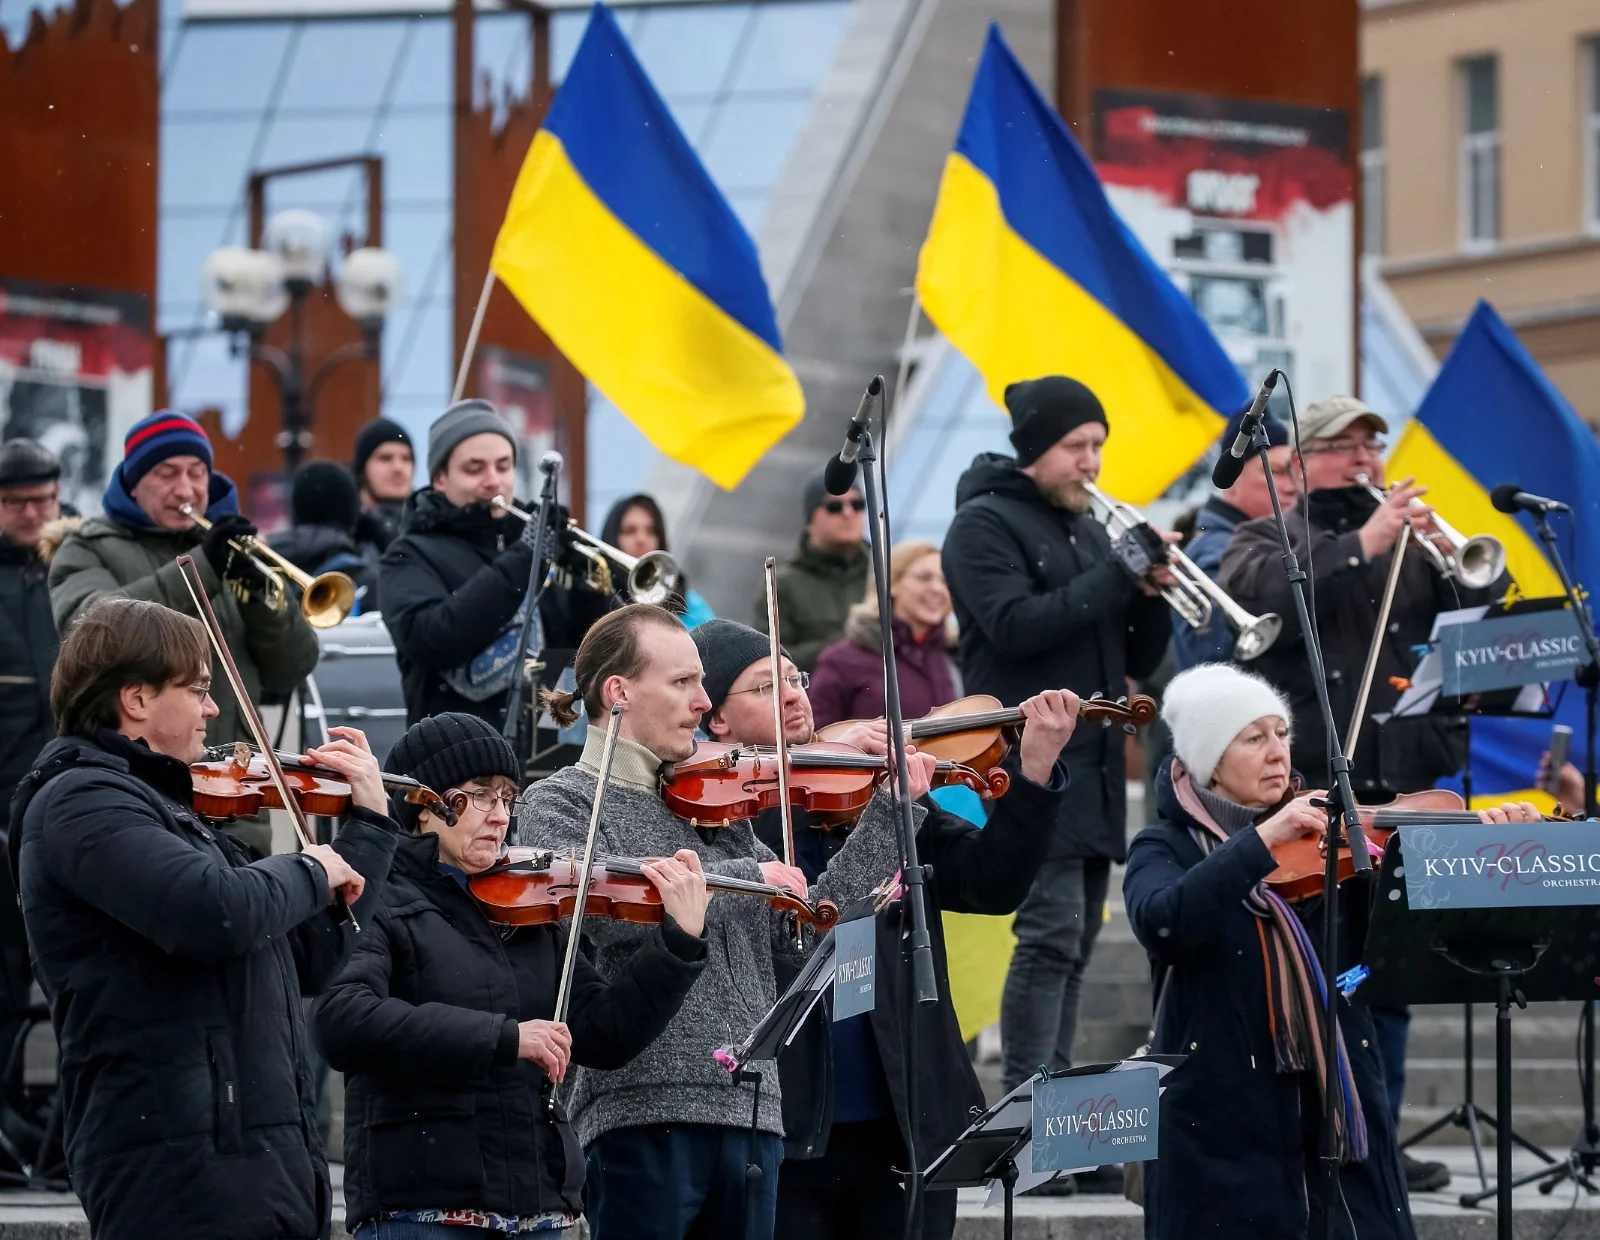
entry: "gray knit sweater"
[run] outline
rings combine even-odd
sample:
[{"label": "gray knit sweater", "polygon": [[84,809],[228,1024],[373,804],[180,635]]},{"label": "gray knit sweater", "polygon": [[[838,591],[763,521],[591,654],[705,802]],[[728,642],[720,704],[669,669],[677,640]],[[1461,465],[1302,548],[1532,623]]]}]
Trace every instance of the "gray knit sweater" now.
[{"label": "gray knit sweater", "polygon": [[[714,1050],[742,1040],[777,1000],[774,957],[795,953],[790,921],[759,899],[724,892],[715,894],[707,911],[708,963],[664,1033],[632,1061],[614,1072],[571,1067],[562,1097],[580,1141],[586,1145],[613,1128],[644,1124],[696,1123],[748,1127],[751,1121],[753,1085],[738,1085],[712,1058]],[[697,830],[667,810],[653,786],[654,755],[621,739],[603,809],[597,851],[622,856],[669,856],[682,847],[696,850],[706,872],[760,882],[759,862],[776,859],[744,821],[725,828]],[[605,732],[591,725],[582,761],[530,786],[521,796],[517,836],[521,845],[582,852]],[[869,892],[898,866],[894,816],[887,797],[874,798],[859,825],[811,888],[812,897],[831,899],[841,907]],[[648,938],[649,928],[596,919],[585,923],[593,963],[609,976]],[[763,1063],[758,1127],[782,1135],[781,1097],[775,1064]],[[926,811],[913,807],[919,822]]]}]

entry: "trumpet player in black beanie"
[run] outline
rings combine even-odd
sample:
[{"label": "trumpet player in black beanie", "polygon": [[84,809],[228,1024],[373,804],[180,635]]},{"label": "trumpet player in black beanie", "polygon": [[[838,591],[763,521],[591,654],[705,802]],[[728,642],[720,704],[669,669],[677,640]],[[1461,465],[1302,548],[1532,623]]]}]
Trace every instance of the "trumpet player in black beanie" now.
[{"label": "trumpet player in black beanie", "polygon": [[[1099,398],[1083,384],[1063,375],[1012,384],[1005,393],[1015,457],[981,453],[958,482],[955,514],[942,549],[943,566],[960,629],[960,661],[966,688],[1014,704],[1052,687],[1116,697],[1126,692],[1127,680],[1152,673],[1164,655],[1171,626],[1159,588],[1171,580],[1167,569],[1156,569],[1150,580],[1137,583],[1115,558],[1106,529],[1091,516],[1087,484],[1097,479],[1109,427]],[[1071,1066],[1082,981],[1102,919],[1111,864],[1126,856],[1124,736],[1117,730],[1078,729],[1061,755],[1071,781],[1054,820],[1049,853],[1015,919],[1016,944],[1002,996],[1003,1083],[1011,1089],[1043,1065],[1057,1070]]]}]

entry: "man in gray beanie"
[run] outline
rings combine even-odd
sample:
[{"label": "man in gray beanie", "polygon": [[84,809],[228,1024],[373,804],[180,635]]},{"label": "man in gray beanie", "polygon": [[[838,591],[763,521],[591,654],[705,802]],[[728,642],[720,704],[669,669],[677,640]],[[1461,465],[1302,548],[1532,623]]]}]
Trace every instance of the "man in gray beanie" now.
[{"label": "man in gray beanie", "polygon": [[[487,400],[466,400],[452,405],[428,428],[427,457],[430,484],[408,498],[399,535],[387,548],[379,564],[378,601],[395,644],[409,723],[451,710],[477,716],[498,730],[503,726],[518,635],[527,618],[526,599],[532,565],[533,529],[490,502],[497,496],[514,497],[517,445],[510,427]],[[588,589],[579,573],[571,589],[555,584],[543,592],[529,654],[545,653],[545,664],[559,667],[560,653],[575,649],[590,624],[607,610],[607,596]],[[560,510],[546,546],[549,559],[560,559],[566,516]],[[537,695],[525,692],[523,702],[532,702]]]},{"label": "man in gray beanie", "polygon": [[[870,566],[869,547],[863,540],[866,504],[861,490],[854,486],[842,497],[826,494],[823,468],[808,477],[802,491],[803,527],[795,553],[777,569],[777,586],[781,632],[797,666],[808,672],[813,669],[823,648],[842,637],[849,608],[865,599]],[[764,634],[768,629],[765,590],[757,594],[753,611],[755,627]]]}]

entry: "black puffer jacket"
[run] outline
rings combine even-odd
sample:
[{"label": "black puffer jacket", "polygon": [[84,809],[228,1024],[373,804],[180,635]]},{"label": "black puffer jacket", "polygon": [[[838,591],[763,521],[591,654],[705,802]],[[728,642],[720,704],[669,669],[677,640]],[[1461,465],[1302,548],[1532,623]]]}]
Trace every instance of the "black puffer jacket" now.
[{"label": "black puffer jacket", "polygon": [[[527,590],[532,553],[520,540],[521,524],[513,518],[495,519],[487,504],[453,505],[433,488],[424,488],[408,499],[402,531],[380,559],[379,605],[395,642],[409,726],[430,715],[453,710],[475,715],[501,728],[506,706],[503,692],[478,703],[467,699],[443,681],[444,673],[464,666],[490,646],[515,615]],[[591,624],[608,610],[608,598],[590,590],[550,587],[542,596],[540,609],[546,653],[574,650]]]},{"label": "black puffer jacket", "polygon": [[[378,914],[341,975],[316,1004],[313,1022],[318,1045],[333,1068],[346,1072],[346,1200],[348,1229],[389,1210],[462,1208],[526,1217],[582,1209],[583,1155],[563,1113],[547,1116],[542,1098],[545,1076],[536,1063],[517,1058],[519,1020],[551,1019],[567,936],[556,926],[523,927],[506,934],[490,924],[460,882],[439,869],[437,836],[403,836]],[[704,966],[706,943],[668,922],[648,939],[610,983],[579,954],[568,1018],[574,1063],[604,1069],[620,1067],[664,1029]]]},{"label": "black puffer jacket", "polygon": [[[300,996],[317,992],[342,964],[355,933],[332,918],[323,867],[302,854],[283,854],[249,865],[243,848],[192,812],[189,768],[112,732],[52,740],[16,794],[20,888],[36,975],[48,998],[60,1049],[65,1144],[72,1181],[97,1240],[214,1239],[222,1230],[233,1240],[307,1240],[327,1234],[330,1217],[329,1177],[318,1133]],[[355,914],[364,923],[376,911],[374,892],[387,876],[397,830],[389,819],[355,810],[334,845],[369,883]]]},{"label": "black puffer jacket", "polygon": [[[943,545],[942,562],[960,629],[960,663],[967,693],[994,695],[1009,707],[1046,688],[1069,688],[1085,698],[1096,692],[1115,698],[1127,692],[1126,678],[1143,679],[1161,663],[1171,631],[1166,602],[1143,594],[1114,557],[1104,527],[1089,515],[1051,506],[1011,457],[980,453],[958,483],[956,512]],[[1127,845],[1124,734],[1116,728],[1079,727],[1062,755],[1073,782],[1057,820],[1053,856],[1123,858]]]},{"label": "black puffer jacket", "polygon": [[0,829],[5,828],[5,813],[18,780],[30,769],[37,754],[54,733],[48,694],[58,646],[58,637],[51,610],[47,579],[48,568],[35,550],[19,548],[0,535]]}]

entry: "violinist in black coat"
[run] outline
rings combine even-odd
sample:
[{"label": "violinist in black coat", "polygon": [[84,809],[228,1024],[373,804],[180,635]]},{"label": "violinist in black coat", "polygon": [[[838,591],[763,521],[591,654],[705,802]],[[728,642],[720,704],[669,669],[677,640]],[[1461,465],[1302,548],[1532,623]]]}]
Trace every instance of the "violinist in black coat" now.
[{"label": "violinist in black coat", "polygon": [[[210,653],[200,622],[152,602],[112,597],[91,605],[62,644],[51,689],[58,732],[20,785],[14,805],[13,858],[37,978],[48,999],[59,1046],[65,1149],[73,1185],[98,1240],[314,1240],[329,1230],[331,1191],[317,1125],[300,996],[316,993],[341,965],[355,935],[353,924],[329,914],[330,900],[353,901],[387,875],[396,836],[375,762],[360,733],[348,729],[312,755],[351,782],[353,807],[337,842],[250,863],[244,847],[194,813],[189,764],[203,757],[206,721],[218,713],[209,693]],[[356,905],[356,920],[366,923],[370,898]]]},{"label": "violinist in black coat", "polygon": [[[917,1008],[915,1072],[917,1112],[913,1119],[906,1087],[906,984],[901,939],[910,929],[903,900],[893,899],[875,914],[875,1000],[872,1012],[834,1023],[827,996],[778,1058],[784,1112],[785,1156],[779,1175],[776,1238],[806,1240],[900,1234],[906,1201],[896,1169],[905,1167],[906,1141],[914,1136],[922,1167],[961,1133],[985,1103],[950,1000],[941,911],[996,915],[1012,913],[1025,896],[1048,850],[1052,824],[1068,783],[1059,755],[1077,726],[1078,698],[1065,691],[1046,691],[1021,703],[1026,725],[1008,793],[996,803],[984,828],[931,804],[917,835],[918,861],[931,872],[923,890],[940,1002]],[[703,725],[714,740],[766,746],[774,741],[768,638],[732,621],[715,620],[692,631],[706,671],[704,686],[713,705]],[[802,810],[794,818],[797,887],[817,877],[849,837],[849,828],[815,828]],[[788,744],[813,740],[812,710],[796,667],[785,657],[781,703]],[[924,1201],[922,1237],[948,1240],[954,1230],[956,1193],[931,1192]],[[880,720],[859,725],[847,742],[873,753],[887,752],[887,726]],[[756,818],[757,835],[782,856],[782,817],[774,809]],[[866,906],[844,910],[844,919],[874,913]]]},{"label": "violinist in black coat", "polygon": [[568,1226],[583,1209],[584,1155],[551,1091],[571,1062],[609,1070],[629,1061],[664,1029],[704,967],[707,890],[694,854],[656,861],[644,869],[662,893],[665,920],[622,970],[608,981],[579,953],[566,1023],[552,1021],[568,933],[556,924],[505,929],[492,925],[467,889],[467,881],[499,860],[517,793],[516,755],[500,733],[472,715],[443,714],[412,727],[388,755],[387,770],[419,779],[442,794],[459,818],[454,828],[410,805],[394,807],[416,830],[401,839],[381,907],[345,969],[316,1005],[313,1022],[317,1043],[331,1066],[346,1073],[346,1226],[361,1240],[379,1231],[378,1224],[447,1222],[506,1229]]}]

